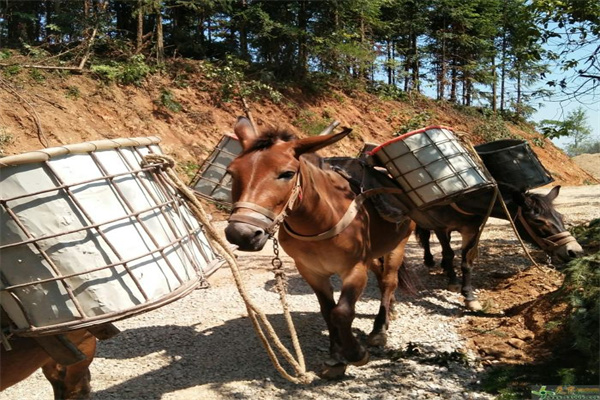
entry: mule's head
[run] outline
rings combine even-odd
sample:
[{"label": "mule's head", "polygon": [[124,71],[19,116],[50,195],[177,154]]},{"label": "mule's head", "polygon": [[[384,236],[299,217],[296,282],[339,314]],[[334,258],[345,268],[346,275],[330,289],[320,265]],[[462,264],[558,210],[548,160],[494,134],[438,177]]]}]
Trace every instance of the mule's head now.
[{"label": "mule's head", "polygon": [[316,151],[341,139],[349,133],[350,129],[337,133],[300,139],[285,131],[269,131],[259,135],[253,128],[248,119],[240,117],[234,127],[234,131],[242,146],[242,153],[228,166],[228,171],[232,178],[232,191],[233,209],[225,233],[228,241],[244,251],[258,251],[263,248],[271,233],[272,224],[288,206],[292,206],[294,202],[293,194],[301,190],[299,177],[300,163],[299,157],[303,154]]},{"label": "mule's head", "polygon": [[547,195],[517,192],[512,198],[520,208],[519,227],[523,234],[540,247],[547,253],[552,256],[558,257],[561,261],[566,262],[581,255],[584,251],[577,241],[570,234],[564,226],[563,216],[553,207],[553,201],[558,195],[560,190],[560,186],[556,186]]}]

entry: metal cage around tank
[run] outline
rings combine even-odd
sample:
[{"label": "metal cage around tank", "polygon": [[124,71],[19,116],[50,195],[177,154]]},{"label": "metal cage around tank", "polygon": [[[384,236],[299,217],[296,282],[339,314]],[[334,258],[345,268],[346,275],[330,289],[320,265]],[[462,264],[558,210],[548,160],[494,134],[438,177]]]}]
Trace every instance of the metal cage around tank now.
[{"label": "metal cage around tank", "polygon": [[113,321],[156,308],[181,298],[199,286],[224,261],[212,249],[200,225],[176,190],[170,185],[161,165],[144,163],[144,156],[153,153],[161,154],[158,137],[103,140],[40,150],[0,159],[0,256],[1,260],[0,304],[11,320],[12,332],[26,336],[52,334]]},{"label": "metal cage around tank", "polygon": [[368,154],[376,159],[381,165],[385,167],[391,176],[405,192],[409,208],[425,209],[432,206],[450,203],[463,196],[469,195],[479,190],[494,188],[495,184],[484,167],[474,160],[468,150],[463,146],[450,128],[442,126],[430,126],[425,128],[407,133],[382,144],[372,150]]}]

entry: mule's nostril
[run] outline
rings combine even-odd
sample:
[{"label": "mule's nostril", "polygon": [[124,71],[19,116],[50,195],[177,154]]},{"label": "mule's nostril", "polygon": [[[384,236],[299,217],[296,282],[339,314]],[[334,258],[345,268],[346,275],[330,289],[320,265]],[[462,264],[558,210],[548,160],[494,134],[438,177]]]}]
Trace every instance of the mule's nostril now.
[{"label": "mule's nostril", "polygon": [[265,232],[261,229],[259,229],[255,231],[254,236],[254,237],[258,237],[263,235],[264,233]]},{"label": "mule's nostril", "polygon": [[572,259],[573,259],[578,257],[577,253],[572,250],[569,250],[568,252],[568,256]]}]

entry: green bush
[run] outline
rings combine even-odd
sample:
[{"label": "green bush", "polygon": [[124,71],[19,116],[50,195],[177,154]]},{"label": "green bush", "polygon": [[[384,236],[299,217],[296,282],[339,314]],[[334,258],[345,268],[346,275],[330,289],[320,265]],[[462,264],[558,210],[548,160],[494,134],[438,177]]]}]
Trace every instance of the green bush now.
[{"label": "green bush", "polygon": [[367,87],[367,91],[377,96],[383,100],[391,100],[402,101],[407,99],[407,93],[402,90],[397,86],[383,83],[379,82],[374,82],[373,84]]},{"label": "green bush", "polygon": [[143,80],[151,71],[151,67],[146,64],[143,55],[135,55],[126,62],[111,62],[107,64],[95,65],[91,66],[91,71],[93,72],[106,83],[118,83],[126,85],[133,85],[140,86]]},{"label": "green bush", "polygon": [[489,142],[504,139],[508,139],[515,138],[514,136],[507,127],[504,120],[497,116],[491,115],[485,118],[484,122],[478,125],[474,128],[472,133],[477,136],[481,137],[485,142]]},{"label": "green bush", "polygon": [[426,127],[429,123],[431,116],[430,112],[426,111],[422,111],[411,117],[406,123],[399,127],[394,134],[394,136],[399,136],[412,131],[418,129]]},{"label": "green bush", "polygon": [[587,249],[596,247],[595,253],[572,260],[564,271],[565,278],[561,291],[570,307],[570,313],[567,325],[572,338],[573,345],[586,359],[588,371],[597,377],[600,373],[600,252],[597,247],[600,242],[600,219],[595,219],[586,226],[574,228],[574,233],[579,242]]},{"label": "green bush", "polygon": [[299,129],[309,135],[317,135],[330,125],[333,119],[322,118],[315,113],[309,110],[302,110],[297,117],[293,122]]},{"label": "green bush", "polygon": [[66,92],[65,96],[70,99],[73,100],[77,100],[80,96],[81,94],[79,88],[75,86],[68,86],[66,90]]},{"label": "green bush", "polygon": [[171,111],[176,113],[181,111],[183,107],[175,98],[174,94],[166,88],[162,88],[159,99],[154,101],[155,105],[161,106]]},{"label": "green bush", "polygon": [[46,79],[45,75],[39,70],[37,69],[31,69],[29,72],[30,77],[36,82],[39,83],[44,82]]},{"label": "green bush", "polygon": [[279,103],[283,97],[280,92],[276,90],[271,86],[258,80],[252,80],[246,79],[245,72],[248,68],[248,63],[242,60],[228,56],[224,62],[218,63],[211,63],[207,62],[202,64],[201,69],[207,79],[220,83],[218,100],[225,103],[235,100],[240,96],[250,100],[256,100],[262,97],[266,97],[275,103]]}]

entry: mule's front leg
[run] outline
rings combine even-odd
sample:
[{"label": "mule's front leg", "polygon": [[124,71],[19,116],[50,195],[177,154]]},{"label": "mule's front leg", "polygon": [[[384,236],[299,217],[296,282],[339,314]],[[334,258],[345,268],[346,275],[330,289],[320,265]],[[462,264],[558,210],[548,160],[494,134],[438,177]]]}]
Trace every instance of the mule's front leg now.
[{"label": "mule's front leg", "polygon": [[301,264],[297,262],[296,265],[300,273],[313,290],[319,302],[320,310],[328,328],[330,345],[329,347],[330,357],[324,364],[324,368],[319,374],[322,378],[331,379],[340,377],[344,375],[347,365],[342,358],[341,353],[342,345],[340,341],[340,336],[337,327],[331,321],[331,315],[332,311],[336,305],[333,295],[333,289],[330,283],[328,276],[316,275],[309,273],[310,270],[303,268]]},{"label": "mule's front leg", "polygon": [[86,359],[71,365],[65,366],[58,363],[52,359],[42,367],[43,373],[51,384],[53,388],[55,399],[88,399],[91,392],[91,376],[89,367],[93,360],[96,350],[96,339],[90,332],[85,332],[81,343],[77,345],[78,349],[86,355]]},{"label": "mule's front leg", "polygon": [[472,272],[474,260],[476,255],[477,235],[478,232],[470,232],[463,235],[462,240],[464,245],[461,253],[462,257],[461,265],[462,277],[462,285],[461,292],[464,297],[466,306],[469,310],[476,311],[481,311],[482,307],[475,295],[472,283]]}]

